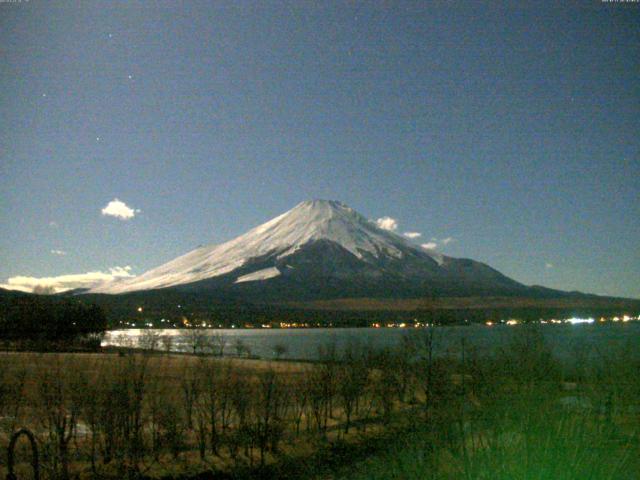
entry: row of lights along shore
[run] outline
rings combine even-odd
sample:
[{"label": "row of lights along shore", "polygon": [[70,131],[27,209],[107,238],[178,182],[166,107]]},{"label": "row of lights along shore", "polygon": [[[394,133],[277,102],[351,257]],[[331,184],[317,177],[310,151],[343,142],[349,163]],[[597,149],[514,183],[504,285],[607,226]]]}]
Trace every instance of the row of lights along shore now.
[{"label": "row of lights along shore", "polygon": [[[640,321],[640,315],[632,316],[626,314],[621,316],[601,317],[597,320],[593,317],[573,317],[562,319],[542,319],[526,322],[515,318],[496,320],[489,320],[483,323],[486,327],[501,325],[514,326],[526,323],[543,324],[567,324],[571,325],[616,322],[626,323],[633,321]],[[184,316],[180,321],[172,321],[162,318],[158,325],[148,321],[120,321],[119,325],[123,327],[136,328],[151,328],[156,327],[177,328],[181,327],[192,328],[227,328],[223,325],[204,321],[200,322],[190,321]],[[285,322],[257,324],[247,323],[241,325],[231,324],[230,329],[243,328],[250,329],[261,328],[265,329],[274,328],[286,329],[291,328],[302,328],[333,327],[333,323]],[[410,322],[389,322],[385,323],[375,322],[370,324],[370,328],[422,328],[436,326],[432,323],[416,321]],[[136,312],[143,313],[143,307],[137,307]]]}]

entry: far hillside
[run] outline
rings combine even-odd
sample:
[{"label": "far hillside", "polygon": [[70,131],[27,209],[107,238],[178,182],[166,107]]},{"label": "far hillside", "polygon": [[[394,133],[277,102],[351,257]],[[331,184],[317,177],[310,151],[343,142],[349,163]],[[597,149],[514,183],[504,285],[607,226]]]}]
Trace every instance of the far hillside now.
[{"label": "far hillside", "polygon": [[99,348],[101,335],[107,329],[107,319],[102,309],[96,305],[79,298],[31,294],[0,289],[0,339],[7,348],[15,349],[57,350]]}]

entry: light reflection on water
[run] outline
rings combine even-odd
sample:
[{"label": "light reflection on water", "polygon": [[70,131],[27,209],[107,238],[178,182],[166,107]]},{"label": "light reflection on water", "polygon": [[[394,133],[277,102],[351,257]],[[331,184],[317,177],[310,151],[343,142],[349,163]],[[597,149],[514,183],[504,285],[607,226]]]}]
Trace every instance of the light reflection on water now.
[{"label": "light reflection on water", "polygon": [[[375,348],[393,347],[399,344],[403,336],[419,335],[422,329],[368,328],[357,328],[331,329],[320,328],[316,329],[197,329],[211,339],[223,335],[226,344],[225,354],[234,355],[238,341],[245,345],[253,355],[263,358],[274,358],[276,346],[281,345],[287,349],[282,358],[310,360],[317,359],[319,347],[334,342],[339,350],[351,342]],[[577,356],[594,358],[624,350],[640,358],[640,322],[568,325],[539,325],[541,330],[554,354],[560,358],[569,359]],[[506,345],[520,326],[512,327],[501,325],[493,326],[474,325],[466,326],[435,327],[435,346],[436,354],[459,352],[464,337],[466,348],[474,349],[481,354],[490,353]],[[137,347],[141,338],[149,331],[172,338],[172,351],[192,351],[192,341],[189,337],[191,330],[167,329],[130,329],[108,331],[102,345],[127,346]],[[161,350],[163,346],[160,342],[157,348]]]}]

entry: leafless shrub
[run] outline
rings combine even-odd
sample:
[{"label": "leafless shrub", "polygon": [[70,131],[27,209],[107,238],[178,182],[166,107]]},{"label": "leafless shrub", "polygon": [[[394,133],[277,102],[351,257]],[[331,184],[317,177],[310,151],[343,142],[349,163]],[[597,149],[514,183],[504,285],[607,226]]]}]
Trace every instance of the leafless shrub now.
[{"label": "leafless shrub", "polygon": [[169,335],[162,335],[160,339],[164,352],[168,354],[172,351],[173,343],[173,336]]},{"label": "leafless shrub", "polygon": [[224,356],[224,352],[227,344],[227,338],[222,334],[217,332],[210,337],[210,340],[213,351],[213,354],[220,357]]},{"label": "leafless shrub", "polygon": [[337,386],[337,396],[345,416],[345,433],[348,433],[351,425],[352,416],[360,399],[364,392],[368,381],[369,373],[364,352],[356,345],[350,342],[345,349],[341,361],[337,366],[336,384]]},{"label": "leafless shrub", "polygon": [[112,459],[116,459],[120,475],[135,475],[139,472],[139,468],[144,452],[143,430],[144,426],[144,402],[149,380],[147,373],[148,357],[144,357],[132,355],[117,363],[109,375],[102,402],[102,413],[99,419],[100,429],[104,438],[104,462],[109,463]]},{"label": "leafless shrub", "polygon": [[66,380],[65,372],[68,367],[57,356],[48,368],[43,368],[40,373],[38,398],[42,414],[42,422],[55,453],[53,457],[53,469],[62,480],[67,480],[69,476],[69,445],[74,435],[78,419],[82,406],[81,396],[86,389],[86,379],[80,371],[73,378],[73,383]]},{"label": "leafless shrub", "polygon": [[287,379],[286,390],[287,390],[291,400],[290,410],[295,426],[296,435],[300,435],[300,428],[303,416],[307,413],[307,409],[309,404],[309,391],[306,377],[308,376],[308,370],[303,373]]},{"label": "leafless shrub", "polygon": [[169,395],[165,395],[161,397],[161,406],[159,418],[159,432],[160,444],[166,447],[175,460],[186,445],[184,436],[185,424],[183,417],[184,412],[180,402],[174,399]]},{"label": "leafless shrub", "polygon": [[254,426],[252,430],[255,436],[259,449],[261,466],[265,464],[265,453],[268,449],[277,454],[278,445],[284,429],[284,420],[287,408],[286,394],[279,376],[271,369],[260,374],[256,391],[252,401]]},{"label": "leafless shrub", "polygon": [[157,350],[160,344],[160,335],[158,332],[151,330],[145,330],[139,338],[138,345],[141,348],[149,352],[152,352]]},{"label": "leafless shrub", "polygon": [[201,392],[201,376],[198,374],[197,369],[199,365],[197,367],[187,363],[183,368],[180,383],[181,389],[183,394],[182,399],[184,403],[187,425],[187,429],[193,429],[193,409]]},{"label": "leafless shrub", "polygon": [[236,350],[236,355],[239,357],[246,356],[250,356],[251,352],[250,348],[249,348],[241,338],[237,338],[234,344],[235,352]]},{"label": "leafless shrub", "polygon": [[227,435],[227,443],[231,457],[237,460],[238,456],[238,449],[244,447],[246,456],[249,456],[249,450],[252,438],[250,434],[249,418],[252,394],[250,382],[246,373],[238,371],[232,371],[230,376],[225,379],[225,395],[230,401],[230,411],[233,415],[234,425],[234,430],[231,435]]},{"label": "leafless shrub", "polygon": [[279,343],[274,346],[273,350],[276,360],[280,360],[283,356],[287,354],[288,350],[288,347],[283,344]]},{"label": "leafless shrub", "polygon": [[205,331],[195,328],[187,331],[186,338],[187,344],[191,350],[194,355],[199,355],[205,353],[209,344],[209,340]]},{"label": "leafless shrub", "polygon": [[21,418],[26,405],[23,400],[28,372],[25,364],[15,364],[11,370],[0,367],[0,432],[4,431],[8,437],[15,430]]}]

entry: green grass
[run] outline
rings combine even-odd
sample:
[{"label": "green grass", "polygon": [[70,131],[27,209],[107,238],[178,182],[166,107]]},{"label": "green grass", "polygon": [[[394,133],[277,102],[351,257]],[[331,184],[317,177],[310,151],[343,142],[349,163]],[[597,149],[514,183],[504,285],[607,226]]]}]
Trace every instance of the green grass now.
[{"label": "green grass", "polygon": [[[388,449],[354,465],[342,469],[329,478],[362,480],[391,479],[416,480],[432,479],[543,480],[630,480],[640,478],[640,450],[637,437],[630,429],[598,420],[595,416],[576,413],[547,411],[546,415],[536,418],[521,417],[519,426],[510,420],[494,422],[490,431],[468,424],[463,435],[461,431],[456,432],[455,446],[448,445],[439,438],[442,432],[435,432],[422,425],[415,431],[407,434],[390,445]],[[462,448],[463,437],[467,449]]]},{"label": "green grass", "polygon": [[322,478],[345,479],[378,479],[551,480],[637,480],[640,476],[640,365],[625,355],[595,358],[589,363],[577,365],[560,365],[547,351],[535,334],[512,345],[502,355],[476,363],[472,360],[457,369],[464,368],[470,379],[466,386],[456,385],[443,403],[433,406],[431,417],[417,416],[410,420],[410,426],[382,451],[376,452],[369,458],[338,470],[333,476]]}]

